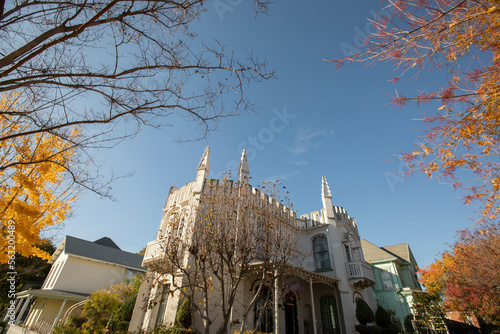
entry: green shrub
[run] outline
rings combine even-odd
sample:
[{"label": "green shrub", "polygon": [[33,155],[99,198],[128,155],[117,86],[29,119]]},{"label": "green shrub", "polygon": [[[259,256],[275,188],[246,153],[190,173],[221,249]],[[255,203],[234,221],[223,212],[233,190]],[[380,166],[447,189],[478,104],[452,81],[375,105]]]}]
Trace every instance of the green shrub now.
[{"label": "green shrub", "polygon": [[53,334],[81,334],[83,333],[81,329],[75,327],[68,323],[64,325],[60,325],[54,328],[52,331]]},{"label": "green shrub", "polygon": [[82,325],[86,322],[86,318],[80,316],[76,317],[73,317],[73,316],[68,318],[66,324],[57,326],[53,329],[53,333],[56,334],[79,334],[83,333],[82,328],[81,330]]},{"label": "green shrub", "polygon": [[398,330],[396,328],[390,327],[388,328],[382,328],[382,334],[398,334]]},{"label": "green shrub", "polygon": [[356,325],[355,328],[358,333],[363,334],[382,334],[382,328],[378,326],[359,325]]},{"label": "green shrub", "polygon": [[[375,316],[376,324],[381,327],[384,328],[390,328],[392,324],[391,317],[389,313],[381,306],[379,305],[376,311]],[[389,334],[391,333],[386,333]]]},{"label": "green shrub", "polygon": [[169,328],[162,324],[160,324],[150,333],[153,334],[193,334],[193,331],[192,331],[188,329],[175,327]]},{"label": "green shrub", "polygon": [[168,333],[171,334],[183,334],[190,333],[192,334],[193,332],[189,329],[182,328],[178,328],[174,327],[175,328],[171,328],[171,332]]},{"label": "green shrub", "polygon": [[86,320],[86,318],[80,316],[76,317],[77,316],[73,317],[69,317],[68,319],[68,323],[74,327],[77,328],[81,328],[83,324]]},{"label": "green shrub", "polygon": [[118,315],[118,319],[122,321],[130,322],[132,316],[136,301],[137,297],[137,294],[136,294],[127,299],[123,305],[120,309]]},{"label": "green shrub", "polygon": [[374,321],[375,320],[375,316],[372,310],[366,302],[362,299],[358,299],[356,305],[356,309],[355,314],[356,318],[359,322],[362,325],[366,325],[366,324]]},{"label": "green shrub", "polygon": [[191,314],[191,304],[190,300],[186,298],[181,305],[177,311],[176,315],[175,324],[176,327],[179,326],[183,328],[188,328],[190,327],[192,323]]},{"label": "green shrub", "polygon": [[412,324],[412,320],[414,319],[413,314],[408,314],[404,319],[404,328],[406,332],[410,333],[414,333],[415,331]]},{"label": "green shrub", "polygon": [[156,326],[152,332],[150,333],[155,334],[167,334],[167,332],[168,328],[165,325],[161,324],[157,326]]},{"label": "green shrub", "polygon": [[117,332],[122,332],[126,333],[128,331],[129,323],[128,321],[118,321],[113,325],[114,333]]},{"label": "green shrub", "polygon": [[391,309],[388,309],[387,312],[390,316],[391,322],[391,326],[389,327],[396,329],[398,333],[403,333],[404,331],[401,320],[397,315],[395,311]]}]

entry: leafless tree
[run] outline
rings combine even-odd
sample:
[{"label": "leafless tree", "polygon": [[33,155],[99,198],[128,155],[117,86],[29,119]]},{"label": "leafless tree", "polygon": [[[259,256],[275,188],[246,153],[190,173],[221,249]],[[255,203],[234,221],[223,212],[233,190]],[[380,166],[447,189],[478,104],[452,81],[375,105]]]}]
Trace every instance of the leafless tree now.
[{"label": "leafless tree", "polygon": [[[91,149],[113,146],[121,140],[135,134],[142,125],[158,127],[174,124],[182,119],[193,121],[199,132],[181,140],[203,138],[224,117],[240,114],[253,108],[243,91],[248,84],[273,77],[273,72],[266,69],[266,63],[248,54],[242,61],[225,45],[216,41],[208,45],[198,40],[195,32],[190,30],[190,23],[199,18],[204,9],[205,0],[170,1],[30,0],[1,0],[0,5],[0,94],[15,96],[19,107],[1,110],[0,115],[7,123],[21,124],[20,131],[1,132],[0,141],[12,141],[20,137],[41,133],[47,133],[65,139],[81,151],[80,159],[68,167],[69,176],[78,184],[106,196],[106,188],[93,163]],[[269,5],[268,1],[254,0],[256,12],[265,12]],[[70,134],[76,129],[81,132],[76,141]],[[122,123],[134,124],[124,128]],[[28,160],[20,163],[39,163]]]},{"label": "leafless tree", "polygon": [[[190,223],[175,218],[170,220],[170,225],[162,247],[163,258],[155,261],[148,267],[163,279],[167,275],[178,278],[170,282],[169,289],[179,291],[193,302],[193,307],[204,321],[205,333],[210,333],[210,326],[216,316],[222,316],[222,322],[216,333],[227,333],[230,325],[231,314],[238,296],[238,291],[243,279],[253,277],[258,279],[255,296],[251,301],[244,301],[248,307],[244,311],[244,319],[246,319],[265,287],[272,288],[278,272],[282,273],[290,261],[299,259],[302,255],[297,242],[298,236],[293,226],[294,215],[291,207],[276,200],[278,184],[265,188],[271,190],[271,195],[258,191],[245,183],[241,184],[228,180],[222,180],[213,184],[207,183],[200,197],[195,219]],[[246,324],[244,320],[241,326],[242,332]],[[268,296],[268,301],[273,299]]]}]

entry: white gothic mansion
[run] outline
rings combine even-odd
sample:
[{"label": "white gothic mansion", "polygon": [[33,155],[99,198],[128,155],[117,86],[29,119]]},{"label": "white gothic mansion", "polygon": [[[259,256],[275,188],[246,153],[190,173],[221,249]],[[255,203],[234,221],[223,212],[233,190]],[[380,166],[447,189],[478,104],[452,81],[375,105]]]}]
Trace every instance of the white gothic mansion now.
[{"label": "white gothic mansion", "polygon": [[[302,255],[301,259],[291,260],[288,265],[291,270],[276,271],[272,283],[265,287],[270,291],[269,307],[263,312],[258,312],[259,300],[249,307],[259,285],[258,275],[244,277],[237,288],[226,332],[233,333],[243,326],[245,330],[257,329],[264,332],[299,334],[313,333],[334,334],[355,334],[355,304],[358,298],[364,299],[375,311],[376,305],[372,289],[375,284],[372,268],[365,262],[356,220],[348,215],[345,209],[332,203],[332,196],[325,177],[323,177],[321,191],[322,209],[297,217],[292,208],[280,207],[281,212],[287,217],[288,228],[296,234]],[[181,215],[183,224],[193,224],[188,231],[196,231],[196,224],[209,208],[199,206],[209,190],[208,184],[218,184],[224,181],[209,179],[209,148],[207,147],[199,164],[195,180],[181,187],[171,186],[156,239],[148,243],[142,265],[149,267],[146,278],[141,286],[129,330],[131,332],[148,331],[160,324],[173,327],[178,308],[183,301],[182,292],[170,290],[165,294],[164,287],[173,287],[174,280],[181,281],[187,279],[185,275],[158,273],[153,265],[165,257],[162,246],[179,230],[171,229],[171,217]],[[281,205],[255,188],[251,188],[252,201],[258,202],[261,209]],[[245,150],[242,155],[237,177],[233,184],[238,184],[249,178],[249,168]],[[205,322],[197,311],[192,311],[192,329],[205,334]],[[219,329],[224,317],[217,315],[214,307],[212,313],[211,334]],[[209,305],[216,305],[222,299],[215,285],[210,294]],[[178,237],[190,240],[187,231]],[[192,300],[198,305],[202,305],[201,300]],[[190,263],[186,255],[186,266]]]}]

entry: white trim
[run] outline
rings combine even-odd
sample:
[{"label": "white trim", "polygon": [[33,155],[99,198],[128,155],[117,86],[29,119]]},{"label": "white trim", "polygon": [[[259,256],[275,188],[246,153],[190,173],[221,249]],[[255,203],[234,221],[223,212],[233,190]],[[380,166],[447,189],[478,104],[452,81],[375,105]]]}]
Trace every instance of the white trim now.
[{"label": "white trim", "polygon": [[67,301],[67,299],[64,299],[62,304],[54,321],[52,327],[52,329],[57,326],[57,324],[61,315],[63,309]]},{"label": "white trim", "polygon": [[315,310],[314,298],[313,289],[313,284],[312,275],[310,278],[310,293],[311,297],[312,315],[313,329],[313,333],[317,333],[316,317]]}]

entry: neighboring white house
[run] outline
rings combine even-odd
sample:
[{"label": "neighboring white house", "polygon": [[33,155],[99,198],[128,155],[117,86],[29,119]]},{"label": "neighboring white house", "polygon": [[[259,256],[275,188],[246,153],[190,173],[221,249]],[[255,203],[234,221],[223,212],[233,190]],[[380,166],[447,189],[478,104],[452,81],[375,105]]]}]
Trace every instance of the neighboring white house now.
[{"label": "neighboring white house", "polygon": [[[290,208],[283,208],[284,212],[292,217],[292,227],[300,236],[299,243],[307,257],[300,263],[290,263],[296,267],[293,273],[283,273],[274,287],[279,287],[279,291],[273,293],[275,306],[270,314],[265,314],[261,324],[272,324],[259,329],[266,332],[276,332],[276,323],[279,333],[305,334],[309,333],[338,334],[350,334],[355,332],[355,304],[357,299],[362,298],[375,310],[376,306],[371,287],[375,284],[372,269],[364,260],[358,229],[355,219],[350,217],[342,207],[333,206],[332,197],[325,176],[322,180],[321,198],[323,205],[321,209],[298,217]],[[184,214],[189,221],[196,221],[195,216],[204,214],[197,207],[198,200],[203,197],[207,190],[206,183],[219,184],[217,180],[208,180],[209,168],[209,148],[207,148],[198,167],[196,180],[180,188],[172,186],[170,190],[156,239],[147,245],[143,263],[144,267],[162,257],[161,245],[168,237],[170,232],[167,227],[169,218],[176,213]],[[164,294],[158,303],[150,303],[153,307],[145,309],[143,300],[138,298],[129,329],[130,332],[147,331],[161,323],[172,326],[180,301],[179,294],[169,295]],[[237,330],[242,321],[243,309],[249,302],[253,295],[253,279],[246,279],[232,311],[230,334]],[[154,301],[161,293],[159,284],[151,284],[155,280],[149,279],[142,284],[139,295],[150,296],[150,301]],[[238,174],[238,180],[248,179],[249,171],[246,152],[243,151]],[[258,201],[263,200],[261,208],[273,202],[253,187],[254,200]],[[195,314],[193,324],[194,328],[202,332],[202,322]],[[149,269],[146,277],[169,280],[169,277],[161,277]],[[211,329],[216,329],[221,317],[217,317],[212,325]],[[248,330],[254,327],[254,320],[250,320]],[[256,319],[251,314],[248,319]]]},{"label": "neighboring white house", "polygon": [[69,236],[66,236],[54,253],[49,263],[53,265],[41,289],[32,289],[16,293],[16,324],[40,333],[49,333],[71,307],[84,300],[93,292],[101,288],[108,288],[112,285],[122,282],[126,279],[131,279],[136,272],[145,272],[145,269],[141,266],[142,256],[121,250],[110,238],[105,237],[93,242],[88,241]]}]

